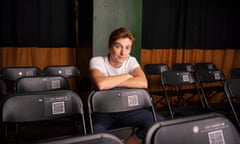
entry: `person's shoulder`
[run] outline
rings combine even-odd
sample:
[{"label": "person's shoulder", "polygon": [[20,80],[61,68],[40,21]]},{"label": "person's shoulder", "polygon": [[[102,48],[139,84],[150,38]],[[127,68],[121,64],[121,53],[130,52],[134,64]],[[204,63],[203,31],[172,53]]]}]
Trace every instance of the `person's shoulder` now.
[{"label": "person's shoulder", "polygon": [[127,60],[132,61],[137,61],[137,59],[133,56],[129,56],[129,59]]},{"label": "person's shoulder", "polygon": [[106,56],[94,56],[96,57],[92,57],[91,60],[92,61],[104,61],[105,57]]}]

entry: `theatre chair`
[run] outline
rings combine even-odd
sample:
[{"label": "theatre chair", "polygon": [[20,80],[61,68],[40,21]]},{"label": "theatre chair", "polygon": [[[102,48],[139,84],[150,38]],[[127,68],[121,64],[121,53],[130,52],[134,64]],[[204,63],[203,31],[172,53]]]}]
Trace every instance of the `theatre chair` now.
[{"label": "theatre chair", "polygon": [[[240,109],[240,105],[239,101],[240,97],[240,79],[230,79],[226,81],[225,81],[224,85],[224,89],[230,106],[230,112],[232,112],[235,120],[239,128],[240,128],[240,119],[239,121],[240,113],[239,115]],[[226,110],[228,110],[227,108]]]},{"label": "theatre chair", "polygon": [[232,68],[230,72],[230,75],[232,79],[234,78],[239,79],[240,77],[240,68]]},{"label": "theatre chair", "polygon": [[205,69],[216,70],[217,68],[217,67],[214,63],[210,62],[203,62],[201,63],[196,63],[194,66],[196,71],[200,69]]},{"label": "theatre chair", "polygon": [[[167,105],[163,103],[163,100],[165,100],[164,96],[165,97],[163,89],[161,82],[161,77],[162,72],[170,70],[167,64],[147,64],[145,65],[144,66],[144,72],[147,78],[148,82],[148,88],[149,92],[153,98],[154,96],[161,97],[158,100],[154,101],[154,105],[157,107],[156,105],[160,103],[160,104]],[[169,103],[168,100],[167,103]]]},{"label": "theatre chair", "polygon": [[56,90],[63,90],[70,89],[68,82],[68,81],[65,77],[58,75],[60,76],[41,76],[27,77],[23,77],[16,80],[14,85],[14,89],[15,93],[20,93],[37,92],[45,91]]},{"label": "theatre chair", "polygon": [[153,125],[149,128],[144,141],[144,144],[161,144],[159,143],[166,144],[217,144],[215,143],[222,144],[238,144],[240,140],[239,132],[231,122],[225,117],[216,113],[209,113],[207,114],[199,115],[190,117],[180,118],[158,122]]},{"label": "theatre chair", "polygon": [[51,76],[49,75],[53,76],[60,75],[66,77],[67,79],[74,78],[78,79],[80,76],[80,72],[78,68],[76,66],[72,65],[58,65],[54,66],[49,66],[45,67],[43,71],[44,75]]},{"label": "theatre chair", "polygon": [[98,133],[96,134],[91,134],[84,136],[80,136],[64,138],[52,139],[43,141],[39,141],[39,142],[33,144],[123,144],[123,142],[117,137],[111,134],[107,133]]},{"label": "theatre chair", "polygon": [[174,63],[171,68],[172,70],[185,71],[190,72],[194,74],[195,72],[195,68],[193,64],[189,63]]},{"label": "theatre chair", "polygon": [[226,102],[226,97],[224,93],[224,88],[223,86],[226,79],[224,74],[221,70],[215,69],[198,69],[196,73],[196,77],[198,82],[199,83],[201,92],[204,97],[206,97],[207,101],[206,104],[210,107],[217,110],[217,109],[221,110],[222,104],[225,105],[224,103]]},{"label": "theatre chair", "polygon": [[[173,102],[169,103],[169,111],[171,115],[171,118],[175,118],[175,114],[177,113],[185,115],[189,115],[201,113],[206,112],[210,111],[209,110],[205,103],[205,99],[200,93],[198,84],[194,77],[192,73],[185,71],[170,70],[162,73],[161,77],[162,83],[164,90],[166,99],[169,99],[169,97],[175,97],[175,100],[173,104]],[[175,93],[171,94],[168,93],[169,89],[171,89],[175,91]],[[188,98],[190,97],[191,99]]]},{"label": "theatre chair", "polygon": [[33,66],[25,66],[27,67],[21,66],[17,66],[15,67],[5,67],[5,68],[1,70],[1,79],[4,80],[7,88],[7,95],[14,93],[14,84],[17,79],[23,77],[36,76],[40,76],[42,75],[42,71],[37,67]]},{"label": "theatre chair", "polygon": [[[40,139],[63,136],[82,135],[86,134],[86,129],[83,108],[83,104],[78,94],[70,90],[58,90],[54,91],[50,91],[32,93],[16,94],[5,97],[1,104],[1,121],[3,128],[4,139],[1,139],[2,143],[10,143],[8,142],[16,138],[16,143],[22,142],[24,143],[29,142]],[[67,126],[63,123],[66,118],[72,118],[73,122]],[[12,127],[16,125],[16,128]],[[69,131],[69,126],[71,128]]]},{"label": "theatre chair", "polygon": [[[155,112],[151,97],[147,90],[143,89],[129,88],[116,88],[114,89],[98,91],[92,91],[89,96],[88,99],[88,105],[89,113],[90,125],[91,133],[94,133],[94,131],[92,115],[97,112],[107,113],[122,112],[130,111],[140,109],[150,109],[153,115],[153,120],[157,121]],[[111,131],[120,130],[121,130],[121,128],[117,129],[111,129]]]}]

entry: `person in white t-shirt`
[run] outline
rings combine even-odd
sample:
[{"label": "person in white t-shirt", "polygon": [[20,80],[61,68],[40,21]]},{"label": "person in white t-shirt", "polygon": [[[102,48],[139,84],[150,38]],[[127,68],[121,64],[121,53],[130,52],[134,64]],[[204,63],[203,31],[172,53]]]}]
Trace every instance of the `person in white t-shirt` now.
[{"label": "person in white t-shirt", "polygon": [[[107,56],[99,56],[93,57],[90,61],[90,75],[93,82],[94,86],[97,90],[102,90],[111,89],[117,87],[140,88],[147,88],[148,86],[147,80],[145,75],[136,58],[130,55],[132,48],[132,46],[135,40],[135,36],[131,33],[129,29],[122,27],[117,29],[112,32],[109,38],[108,48],[109,52]],[[123,126],[129,126],[138,128],[135,134],[131,135],[125,142],[127,144],[141,143],[141,142],[145,135],[147,130],[154,122],[151,111],[146,110],[133,110],[135,111],[114,113],[109,114],[103,113],[98,113],[93,115],[94,129],[94,133],[103,132],[110,128],[114,125]],[[157,119],[160,121],[165,119],[161,115],[157,115]]]}]

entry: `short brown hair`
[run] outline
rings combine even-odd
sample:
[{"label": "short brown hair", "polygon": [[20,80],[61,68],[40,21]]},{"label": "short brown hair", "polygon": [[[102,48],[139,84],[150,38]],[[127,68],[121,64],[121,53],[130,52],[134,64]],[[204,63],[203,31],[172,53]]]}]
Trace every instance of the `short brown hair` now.
[{"label": "short brown hair", "polygon": [[117,40],[121,38],[129,38],[132,42],[132,43],[135,41],[135,37],[133,33],[130,33],[132,32],[128,29],[124,27],[120,27],[120,28],[114,30],[111,34],[109,38],[109,41],[108,46],[111,47],[113,43]]}]

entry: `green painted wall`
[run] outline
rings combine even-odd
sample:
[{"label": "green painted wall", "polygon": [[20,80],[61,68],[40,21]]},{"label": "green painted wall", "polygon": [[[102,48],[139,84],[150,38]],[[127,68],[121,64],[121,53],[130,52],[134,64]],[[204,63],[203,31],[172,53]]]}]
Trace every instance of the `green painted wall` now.
[{"label": "green painted wall", "polygon": [[135,34],[136,38],[136,40],[133,46],[132,53],[132,55],[136,57],[139,61],[140,63],[141,49],[141,40],[142,18],[142,0],[93,0],[93,52],[93,56],[102,55],[106,55],[108,52],[108,38],[111,32],[115,29],[119,27],[127,27]]}]

